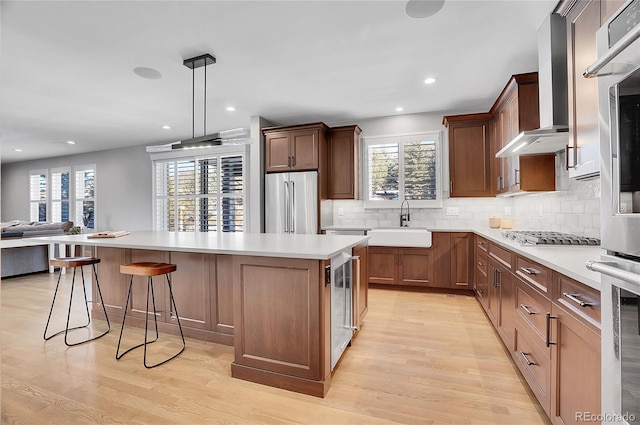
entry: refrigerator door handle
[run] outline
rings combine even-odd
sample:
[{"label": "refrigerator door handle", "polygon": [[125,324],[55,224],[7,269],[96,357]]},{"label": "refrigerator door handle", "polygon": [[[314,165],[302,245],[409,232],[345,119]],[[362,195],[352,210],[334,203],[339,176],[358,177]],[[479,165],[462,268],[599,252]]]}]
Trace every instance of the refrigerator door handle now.
[{"label": "refrigerator door handle", "polygon": [[291,233],[295,233],[295,213],[296,209],[295,204],[295,184],[292,180],[291,183],[291,199],[290,220],[291,218],[290,225],[290,231]]},{"label": "refrigerator door handle", "polygon": [[284,181],[284,231],[285,233],[289,233],[289,200],[290,194],[289,189],[289,185],[287,181]]}]

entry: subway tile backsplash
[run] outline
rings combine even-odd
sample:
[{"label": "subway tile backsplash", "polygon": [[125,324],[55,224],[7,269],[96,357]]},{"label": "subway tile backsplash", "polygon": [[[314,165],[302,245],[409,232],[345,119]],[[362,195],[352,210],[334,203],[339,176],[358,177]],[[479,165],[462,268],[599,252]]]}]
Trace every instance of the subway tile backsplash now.
[{"label": "subway tile backsplash", "polygon": [[[488,227],[488,218],[493,215],[514,220],[514,229],[525,230],[546,230],[563,232],[596,238],[600,238],[600,178],[583,181],[576,181],[568,178],[568,174],[564,168],[564,155],[556,155],[556,192],[535,194],[505,198],[449,198],[443,200],[443,208],[433,209],[411,208],[411,217],[410,226],[417,227],[463,229],[473,227]],[[365,209],[363,201],[334,200],[333,205],[333,217],[334,225],[363,225],[369,227],[390,227],[399,225],[399,209]],[[447,207],[458,207],[458,216],[446,216]],[[511,209],[511,216],[505,216],[505,209]]]}]

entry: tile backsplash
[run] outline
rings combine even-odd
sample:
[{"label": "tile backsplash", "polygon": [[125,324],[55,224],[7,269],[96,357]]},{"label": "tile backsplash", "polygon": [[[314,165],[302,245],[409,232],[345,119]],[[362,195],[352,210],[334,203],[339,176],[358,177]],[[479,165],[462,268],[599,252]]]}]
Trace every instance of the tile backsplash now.
[{"label": "tile backsplash", "polygon": [[[489,198],[448,198],[443,200],[443,208],[411,208],[411,217],[410,226],[419,227],[462,229],[473,227],[488,227],[489,217],[494,215],[512,219],[514,223],[514,229],[523,230],[546,230],[563,232],[592,237],[600,237],[600,178],[583,181],[571,180],[564,168],[564,155],[556,155],[556,192],[509,197]],[[372,227],[387,227],[399,225],[399,209],[365,209],[363,201],[333,200],[333,225],[354,225]],[[454,216],[446,215],[448,207],[458,207],[458,215]],[[505,209],[511,209],[511,216],[505,216]]]}]

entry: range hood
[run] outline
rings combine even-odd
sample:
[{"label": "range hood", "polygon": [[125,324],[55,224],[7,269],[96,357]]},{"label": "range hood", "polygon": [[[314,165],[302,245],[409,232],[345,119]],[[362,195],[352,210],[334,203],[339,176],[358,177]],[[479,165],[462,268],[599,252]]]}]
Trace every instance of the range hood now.
[{"label": "range hood", "polygon": [[568,97],[566,19],[558,14],[550,14],[546,19],[538,31],[538,42],[540,129],[523,131],[495,155],[497,158],[504,157],[546,153],[553,153],[564,150],[569,141],[568,122]]}]

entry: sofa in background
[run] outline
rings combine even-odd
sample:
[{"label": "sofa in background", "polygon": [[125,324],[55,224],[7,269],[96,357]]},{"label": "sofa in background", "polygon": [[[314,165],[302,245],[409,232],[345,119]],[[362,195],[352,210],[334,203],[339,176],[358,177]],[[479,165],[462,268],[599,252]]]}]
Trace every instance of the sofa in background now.
[{"label": "sofa in background", "polygon": [[[49,258],[48,245],[3,248],[1,251],[1,278],[45,271],[49,271],[49,266],[48,262]],[[58,235],[67,233],[73,226],[73,222],[60,222],[56,223],[44,222],[29,222],[17,220],[0,223],[1,232],[0,236],[2,240],[46,236]]]}]

